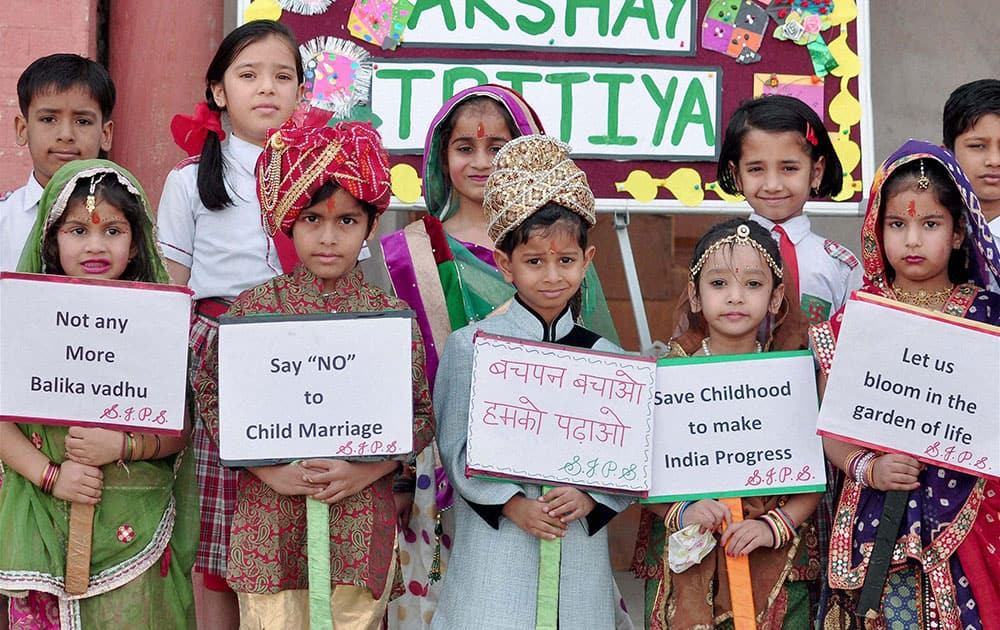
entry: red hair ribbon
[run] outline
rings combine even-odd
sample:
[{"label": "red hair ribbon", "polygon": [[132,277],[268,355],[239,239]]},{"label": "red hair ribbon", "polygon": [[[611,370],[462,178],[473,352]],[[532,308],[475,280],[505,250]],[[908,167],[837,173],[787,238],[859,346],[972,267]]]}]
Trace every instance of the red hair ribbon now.
[{"label": "red hair ribbon", "polygon": [[175,143],[190,156],[200,155],[206,138],[209,131],[215,132],[220,140],[224,140],[226,135],[222,128],[220,112],[211,110],[204,101],[197,104],[193,116],[178,114],[174,116],[170,124],[170,129]]},{"label": "red hair ribbon", "polygon": [[805,138],[813,147],[817,147],[818,141],[815,132],[813,128],[809,122],[806,122]]}]

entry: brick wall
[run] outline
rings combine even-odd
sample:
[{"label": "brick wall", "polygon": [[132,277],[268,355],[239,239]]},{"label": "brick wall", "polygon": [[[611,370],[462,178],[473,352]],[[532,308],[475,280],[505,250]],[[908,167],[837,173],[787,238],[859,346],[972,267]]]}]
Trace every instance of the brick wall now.
[{"label": "brick wall", "polygon": [[17,79],[28,64],[39,57],[58,52],[72,52],[92,58],[96,55],[96,0],[32,0],[28,2],[5,2],[3,19],[0,23],[0,192],[23,186],[31,169],[31,162],[27,147],[20,147],[15,144],[14,120],[18,110],[16,90]]}]

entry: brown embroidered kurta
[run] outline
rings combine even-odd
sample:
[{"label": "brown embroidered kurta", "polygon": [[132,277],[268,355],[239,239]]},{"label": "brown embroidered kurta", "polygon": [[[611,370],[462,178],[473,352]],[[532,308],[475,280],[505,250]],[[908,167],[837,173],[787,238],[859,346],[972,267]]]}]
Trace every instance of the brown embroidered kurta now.
[{"label": "brown embroidered kurta", "polygon": [[[240,471],[237,508],[232,525],[227,580],[235,591],[250,593],[273,593],[283,590],[308,588],[305,497],[281,496],[249,471]],[[394,550],[396,515],[390,473],[357,494],[330,507],[331,579],[332,584],[350,584],[369,587],[377,598],[382,594]],[[289,274],[278,276],[241,294],[233,303],[227,315],[238,316],[260,313],[302,314],[320,312],[369,312],[407,309],[405,303],[366,283],[359,268],[341,277],[333,291],[324,292],[320,280],[300,264]],[[414,323],[412,350],[414,429],[413,452],[419,452],[429,444],[434,435],[434,421],[424,366],[424,349],[419,330]],[[206,425],[214,439],[218,440],[218,346],[216,340],[208,349],[196,386],[198,399]],[[373,391],[358,395],[375,395]]]}]

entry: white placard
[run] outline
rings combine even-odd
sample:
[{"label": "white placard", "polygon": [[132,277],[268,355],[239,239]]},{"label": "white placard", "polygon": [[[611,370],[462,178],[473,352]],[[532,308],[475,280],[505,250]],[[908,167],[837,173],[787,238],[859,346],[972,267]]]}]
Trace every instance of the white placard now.
[{"label": "white placard", "polygon": [[467,447],[467,465],[469,474],[575,485],[611,491],[644,495],[649,489],[649,451],[655,363],[652,359],[594,352],[506,338],[480,332],[476,334]]},{"label": "white placard", "polygon": [[857,292],[847,303],[819,419],[819,428],[822,434],[880,450],[908,454],[924,461],[979,476],[998,477],[1000,465],[1000,328],[912,308],[894,301]]},{"label": "white placard", "polygon": [[721,106],[721,71],[714,67],[647,65],[521,64],[471,61],[431,62],[380,59],[374,63],[370,103],[384,121],[379,129],[387,150],[401,152],[422,152],[425,132],[442,103],[460,90],[488,82],[512,87],[523,95],[542,120],[547,133],[571,144],[574,157],[716,160]]},{"label": "white placard", "polygon": [[413,450],[412,359],[412,310],[399,312],[292,315],[266,315],[219,319],[219,428],[220,456],[224,465],[246,465],[313,458],[395,457]]},{"label": "white placard", "polygon": [[657,390],[654,396],[654,432],[650,502],[667,502],[713,498],[825,491],[825,472],[822,442],[816,433],[817,393],[812,354],[808,351],[668,359],[660,360],[657,371]]},{"label": "white placard", "polygon": [[184,430],[191,292],[183,287],[142,283],[96,280],[34,274],[2,273],[0,281],[0,420],[21,422],[103,426],[111,429],[178,434]]},{"label": "white placard", "polygon": [[633,54],[671,55],[694,54],[696,19],[693,0],[670,0],[654,2],[637,2],[633,0],[610,0],[600,5],[578,3],[573,0],[478,0],[474,2],[452,2],[448,0],[432,0],[417,3],[408,22],[405,34],[405,45],[480,48],[534,48],[546,50],[571,50]]}]

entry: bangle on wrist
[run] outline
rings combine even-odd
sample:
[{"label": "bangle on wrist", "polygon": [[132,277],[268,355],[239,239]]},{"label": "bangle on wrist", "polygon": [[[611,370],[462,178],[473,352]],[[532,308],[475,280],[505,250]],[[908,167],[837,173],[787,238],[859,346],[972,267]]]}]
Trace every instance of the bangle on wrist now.
[{"label": "bangle on wrist", "polygon": [[60,467],[52,462],[49,461],[43,473],[39,489],[45,494],[52,494],[54,487],[60,471]]},{"label": "bangle on wrist", "polygon": [[677,529],[683,529],[683,518],[685,510],[694,502],[690,501],[685,501],[681,506],[678,512],[677,517]]},{"label": "bangle on wrist", "polygon": [[777,549],[784,546],[788,542],[793,539],[795,535],[794,522],[781,508],[775,508],[758,517],[758,520],[762,520],[770,528],[773,539],[773,548]]}]

